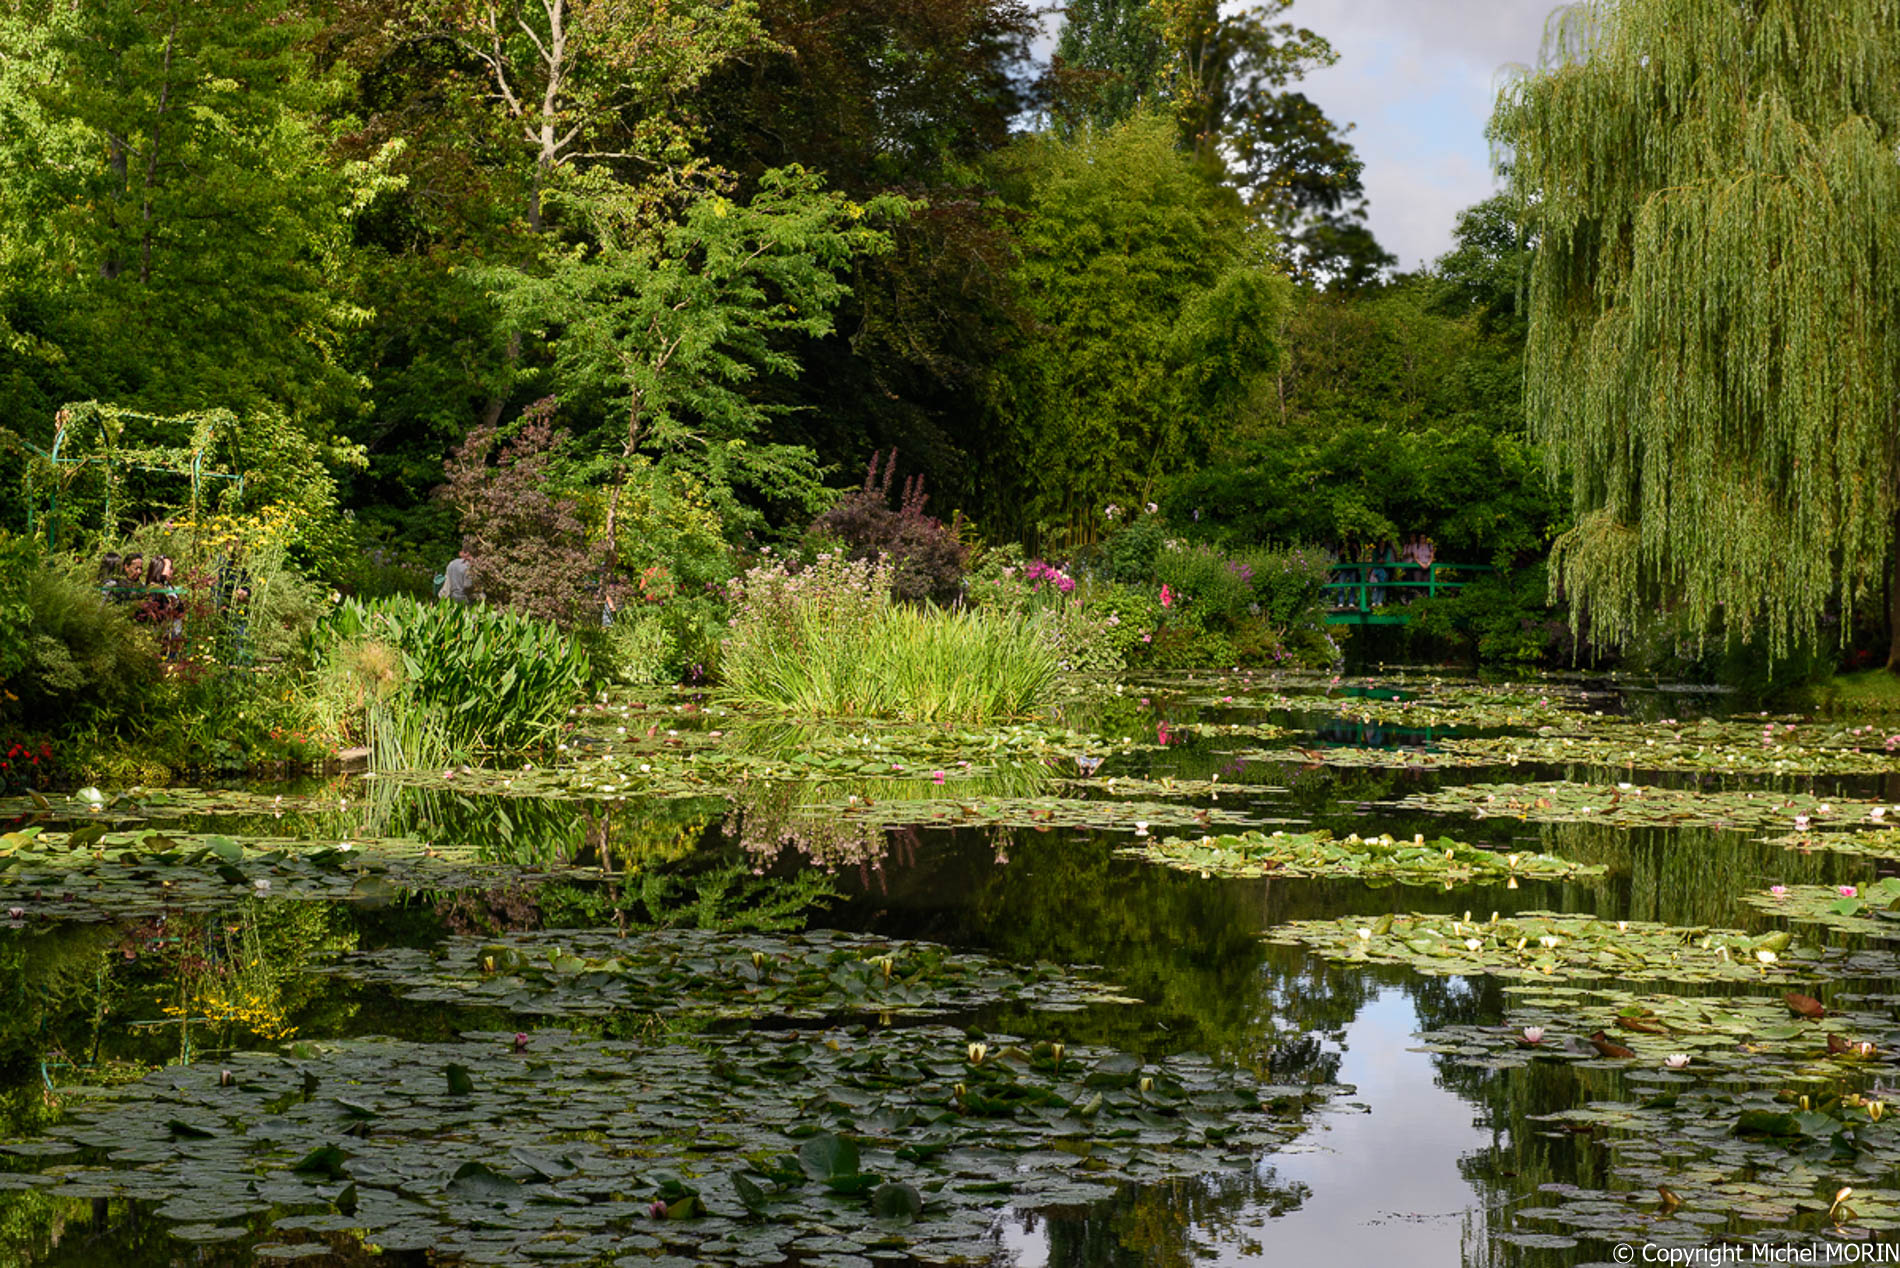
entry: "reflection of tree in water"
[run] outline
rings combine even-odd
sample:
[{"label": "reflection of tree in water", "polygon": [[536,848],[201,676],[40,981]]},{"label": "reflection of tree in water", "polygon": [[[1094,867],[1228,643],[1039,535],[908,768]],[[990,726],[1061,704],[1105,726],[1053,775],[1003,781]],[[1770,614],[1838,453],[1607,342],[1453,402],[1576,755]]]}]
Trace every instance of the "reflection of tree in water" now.
[{"label": "reflection of tree in water", "polygon": [[528,867],[584,864],[621,872],[679,860],[698,848],[727,805],[721,798],[659,800],[575,799],[466,794],[445,783],[439,787],[370,779],[335,787],[334,808],[269,814],[191,816],[180,823],[183,830],[301,841],[407,839],[471,849],[480,861]]},{"label": "reflection of tree in water", "polygon": [[1568,902],[1558,910],[1691,927],[1707,925],[1748,929],[1764,924],[1764,916],[1738,901],[1739,895],[1762,890],[1772,884],[1841,884],[1865,879],[1867,862],[1820,851],[1805,854],[1756,838],[1757,834],[1698,827],[1618,829],[1605,824],[1557,823],[1539,825],[1540,848],[1579,863],[1603,864],[1610,872],[1596,887],[1567,887]]},{"label": "reflection of tree in water", "polygon": [[[1531,1264],[1570,1264],[1602,1258],[1602,1245],[1534,1252],[1496,1240],[1499,1234],[1517,1231],[1515,1210],[1536,1203],[1538,1185],[1557,1183],[1612,1190],[1628,1187],[1617,1179],[1612,1155],[1596,1137],[1535,1119],[1601,1100],[1624,1100],[1628,1094],[1617,1071],[1558,1061],[1534,1061],[1523,1067],[1493,1071],[1435,1056],[1436,1082],[1473,1105],[1477,1127],[1491,1135],[1490,1146],[1461,1158],[1458,1169],[1482,1199],[1468,1220],[1463,1257],[1467,1268]],[[1539,824],[1540,847],[1579,862],[1603,863],[1611,873],[1597,885],[1562,886],[1549,905],[1558,910],[1686,926],[1769,927],[1773,922],[1737,902],[1736,895],[1774,883],[1832,884],[1864,877],[1865,862],[1817,852],[1805,855],[1739,833],[1707,828],[1617,829],[1601,824]],[[1420,977],[1404,984],[1418,1009],[1420,1029],[1502,1022],[1511,1000],[1501,979]],[[1640,988],[1659,994],[1759,996],[1750,984],[1654,982]],[[1611,1021],[1608,1005],[1585,1003],[1576,1022],[1579,1034]],[[1568,979],[1564,985],[1611,986],[1615,983]]]},{"label": "reflection of tree in water", "polygon": [[1049,1268],[1180,1268],[1210,1262],[1218,1246],[1234,1247],[1255,1255],[1263,1249],[1254,1233],[1261,1220],[1297,1209],[1310,1194],[1305,1184],[1282,1182],[1269,1170],[1233,1173],[1126,1188],[1106,1202],[1082,1209],[1024,1213],[1021,1227],[1046,1237]]},{"label": "reflection of tree in water", "polygon": [[[954,780],[864,778],[816,781],[756,781],[739,787],[723,830],[761,868],[772,866],[789,852],[823,869],[879,869],[886,855],[900,842],[917,839],[915,828],[929,821],[921,810],[915,824],[894,824],[904,803],[966,803],[1039,797],[1048,791],[1052,777],[1048,768],[1036,762],[1006,766],[977,777]],[[877,814],[858,817],[847,812],[851,806],[876,806]],[[999,833],[992,840],[999,852],[1008,839]]]},{"label": "reflection of tree in water", "polygon": [[1362,977],[1313,956],[1263,944],[1258,934],[1274,921],[1275,886],[1268,882],[1211,881],[1114,855],[1112,843],[1069,830],[994,832],[966,831],[924,832],[911,860],[890,859],[870,885],[844,877],[849,900],[839,918],[883,932],[984,949],[1013,961],[1099,965],[1103,977],[1146,1003],[1144,1007],[1090,1011],[1091,1038],[1141,1054],[1200,1050],[1219,1060],[1243,1062],[1265,1073],[1276,1049],[1314,1032],[1338,1038],[1368,994]]}]

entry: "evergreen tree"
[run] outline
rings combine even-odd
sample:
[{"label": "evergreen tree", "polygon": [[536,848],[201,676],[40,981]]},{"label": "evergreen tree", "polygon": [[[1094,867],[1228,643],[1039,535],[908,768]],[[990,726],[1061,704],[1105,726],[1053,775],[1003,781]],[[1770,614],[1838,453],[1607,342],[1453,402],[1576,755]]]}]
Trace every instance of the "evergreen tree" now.
[{"label": "evergreen tree", "polygon": [[1512,150],[1511,185],[1540,237],[1531,268],[1527,400],[1532,427],[1572,483],[1577,526],[1557,544],[1555,575],[1601,640],[1624,635],[1659,592],[1675,595],[1704,629],[1719,615],[1741,637],[1764,631],[1775,655],[1877,593],[1895,544],[1900,465],[1900,5],[1891,0],[1591,0],[1570,13],[1556,57],[1502,98],[1494,131]]}]

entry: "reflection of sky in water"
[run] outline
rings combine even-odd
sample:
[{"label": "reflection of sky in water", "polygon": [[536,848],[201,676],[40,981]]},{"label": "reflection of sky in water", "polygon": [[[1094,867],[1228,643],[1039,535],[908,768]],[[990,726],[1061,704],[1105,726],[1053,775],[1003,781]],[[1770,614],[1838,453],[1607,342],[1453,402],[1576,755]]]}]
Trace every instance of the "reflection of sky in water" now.
[{"label": "reflection of sky in water", "polygon": [[[1254,1255],[1231,1243],[1217,1244],[1210,1264],[1247,1265],[1333,1263],[1345,1268],[1358,1265],[1455,1264],[1461,1261],[1466,1215],[1480,1199],[1456,1166],[1462,1156],[1491,1145],[1491,1137],[1474,1126],[1474,1106],[1435,1083],[1431,1056],[1411,1050],[1419,1023],[1412,1001],[1400,990],[1388,987],[1372,999],[1346,1029],[1344,1057],[1338,1080],[1358,1090],[1321,1113],[1300,1140],[1262,1161],[1278,1189],[1304,1185],[1309,1194],[1297,1208],[1275,1218],[1262,1213],[1246,1232],[1261,1248]],[[1003,1243],[1015,1255],[1015,1268],[1041,1268],[1049,1258],[1041,1236],[1010,1224]]]},{"label": "reflection of sky in water", "polygon": [[1419,1022],[1411,1000],[1400,990],[1387,988],[1366,1005],[1347,1029],[1339,1082],[1357,1087],[1357,1095],[1325,1112],[1298,1142],[1268,1160],[1279,1182],[1306,1184],[1311,1194],[1298,1208],[1257,1229],[1264,1254],[1252,1257],[1225,1250],[1217,1262],[1239,1264],[1334,1261],[1340,1264],[1455,1264],[1460,1260],[1465,1214],[1479,1199],[1456,1165],[1461,1156],[1490,1145],[1490,1136],[1474,1126],[1474,1106],[1436,1084],[1431,1056],[1411,1049]]}]

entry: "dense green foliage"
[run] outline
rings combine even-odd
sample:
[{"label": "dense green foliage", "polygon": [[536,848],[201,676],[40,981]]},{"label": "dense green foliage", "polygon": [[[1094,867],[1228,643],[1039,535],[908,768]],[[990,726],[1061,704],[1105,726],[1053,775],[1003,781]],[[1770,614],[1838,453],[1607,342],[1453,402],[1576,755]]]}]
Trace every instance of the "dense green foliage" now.
[{"label": "dense green foliage", "polygon": [[[516,656],[558,643],[589,664],[560,682],[652,684],[754,673],[770,657],[731,655],[747,570],[794,553],[890,561],[885,659],[838,650],[827,688],[783,681],[758,693],[876,711],[1019,712],[1041,684],[976,703],[930,685],[1034,644],[1070,674],[1336,662],[1342,647],[1326,623],[1328,564],[1429,540],[1440,561],[1497,567],[1488,582],[1410,611],[1412,653],[1525,664],[1624,634],[1627,660],[1675,672],[1754,673],[1728,639],[1702,647],[1692,612],[1645,612],[1639,630],[1561,605],[1592,535],[1602,481],[1525,433],[1526,406],[1547,413],[1561,350],[1525,363],[1526,337],[1587,243],[1524,209],[1547,139],[1521,142],[1513,191],[1464,212],[1451,254],[1401,277],[1364,229],[1360,164],[1341,127],[1300,91],[1301,76],[1336,59],[1324,34],[1294,25],[1287,0],[1087,0],[1064,9],[1049,66],[1034,64],[1036,16],[1017,0],[463,3],[67,6],[22,0],[0,14],[6,164],[0,164],[0,523],[39,531],[46,563],[23,564],[0,598],[0,673],[23,685],[8,723],[55,717],[42,684],[60,682],[83,726],[93,756],[150,735],[171,764],[312,758],[386,727],[390,760],[546,743],[548,721],[518,700],[469,728],[440,725],[403,666],[396,706],[376,707],[376,638],[307,638],[339,601],[428,600],[460,548],[478,601],[558,626],[520,625]],[[69,594],[38,619],[99,609],[50,642],[25,637],[25,586],[85,577],[108,550],[174,559],[183,584],[139,616]],[[1499,128],[1531,127],[1548,93],[1597,73],[1586,57],[1511,94]],[[1887,495],[1876,478],[1828,512],[1871,552]],[[141,649],[97,691],[78,687],[118,622]],[[1873,574],[1854,545],[1839,591],[1867,596]],[[1595,9],[1603,59],[1624,29]],[[1564,540],[1553,606],[1543,559]],[[1034,656],[1003,674],[1040,684]],[[876,668],[903,683],[848,686]]]},{"label": "dense green foliage", "polygon": [[[1011,459],[996,473],[1016,494],[1013,528],[1071,542],[1089,540],[1107,503],[1147,501],[1157,480],[1200,451],[1249,399],[1257,382],[1275,372],[1281,353],[1279,331],[1290,288],[1261,251],[1261,231],[1249,233],[1236,203],[1206,182],[1175,147],[1167,120],[1145,113],[1101,131],[1028,145],[1018,157],[1024,224],[1015,276],[1039,330],[1003,367],[998,387]],[[1038,461],[1024,465],[1015,455],[1034,453]]]}]

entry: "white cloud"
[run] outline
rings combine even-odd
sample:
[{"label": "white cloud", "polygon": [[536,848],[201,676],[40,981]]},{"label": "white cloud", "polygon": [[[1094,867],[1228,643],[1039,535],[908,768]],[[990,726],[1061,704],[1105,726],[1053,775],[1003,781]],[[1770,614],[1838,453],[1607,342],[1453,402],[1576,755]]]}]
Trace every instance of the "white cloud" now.
[{"label": "white cloud", "polygon": [[1286,18],[1327,38],[1340,55],[1337,64],[1311,74],[1301,87],[1338,123],[1356,125],[1351,136],[1365,165],[1369,223],[1379,240],[1409,270],[1449,250],[1456,212],[1494,191],[1485,131],[1502,72],[1510,65],[1535,62],[1553,0],[1296,0]]}]

